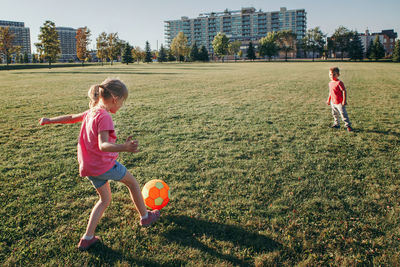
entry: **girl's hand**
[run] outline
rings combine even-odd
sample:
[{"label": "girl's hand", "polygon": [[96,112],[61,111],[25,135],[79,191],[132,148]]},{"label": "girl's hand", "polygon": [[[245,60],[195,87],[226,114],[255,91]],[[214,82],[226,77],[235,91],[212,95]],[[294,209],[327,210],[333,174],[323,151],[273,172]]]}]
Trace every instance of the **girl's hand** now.
[{"label": "girl's hand", "polygon": [[132,140],[132,136],[130,136],[126,139],[125,146],[127,152],[137,153],[141,150],[138,149],[138,141],[136,140]]},{"label": "girl's hand", "polygon": [[42,125],[49,124],[50,122],[51,121],[47,118],[42,118],[39,120],[39,124]]},{"label": "girl's hand", "polygon": [[326,104],[329,105],[330,105],[330,101],[327,101]]}]

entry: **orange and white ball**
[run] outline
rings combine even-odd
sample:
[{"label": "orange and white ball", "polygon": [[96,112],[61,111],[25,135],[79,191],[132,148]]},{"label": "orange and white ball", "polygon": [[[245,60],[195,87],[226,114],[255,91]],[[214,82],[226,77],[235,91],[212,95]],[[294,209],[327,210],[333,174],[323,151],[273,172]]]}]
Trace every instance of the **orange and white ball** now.
[{"label": "orange and white ball", "polygon": [[159,210],[166,206],[169,201],[170,197],[170,192],[169,187],[164,181],[157,179],[155,179],[150,181],[145,184],[142,190],[142,193],[146,206],[152,210],[157,209]]}]

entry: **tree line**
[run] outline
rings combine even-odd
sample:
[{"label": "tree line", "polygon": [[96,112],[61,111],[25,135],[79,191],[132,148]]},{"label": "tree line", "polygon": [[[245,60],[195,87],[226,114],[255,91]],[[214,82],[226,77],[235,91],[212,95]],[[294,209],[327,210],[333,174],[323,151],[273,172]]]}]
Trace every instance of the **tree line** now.
[{"label": "tree line", "polygon": [[[317,54],[324,59],[335,57],[338,58],[338,54],[343,61],[346,54],[350,60],[362,60],[365,58],[372,60],[377,60],[382,59],[385,55],[385,50],[377,35],[373,41],[372,39],[368,47],[367,51],[364,55],[364,48],[358,31],[351,31],[340,25],[330,37],[323,33],[319,27],[316,27],[308,30],[303,38],[298,40],[296,34],[289,30],[283,30],[269,33],[258,41],[257,49],[251,40],[246,51],[247,59],[252,60],[256,59],[257,52],[260,57],[270,60],[281,53],[287,62],[288,54],[295,51],[302,51],[304,58],[312,57],[313,62]],[[223,61],[226,55],[232,55],[236,61],[238,56],[241,57],[243,52],[240,48],[243,42],[237,41],[230,41],[228,37],[223,33],[218,33],[214,38],[212,44],[215,56]],[[187,47],[187,39],[181,31],[172,41],[171,47],[181,58],[185,57],[192,61],[191,50],[196,50],[195,43],[192,48]],[[400,40],[397,40],[392,58],[393,61],[400,62],[399,53],[400,55]]]},{"label": "tree line", "polygon": [[[269,60],[281,54],[287,62],[289,52],[302,51],[305,57],[311,56],[313,61],[317,55],[325,59],[339,56],[343,60],[346,54],[350,60],[361,60],[365,58],[379,60],[385,56],[385,50],[378,37],[371,41],[365,54],[363,46],[358,32],[349,30],[343,26],[339,26],[330,37],[323,33],[319,27],[309,29],[301,40],[290,30],[283,30],[269,33],[258,41],[257,47],[251,42],[247,43],[246,59],[254,60],[258,56]],[[119,39],[118,33],[110,33],[102,32],[96,39],[96,56],[101,63],[108,62],[112,65],[115,59],[127,64],[135,62],[151,62],[155,59],[159,62],[176,61],[209,61],[209,52],[205,46],[198,47],[195,41],[189,48],[187,38],[182,31],[172,40],[169,49],[162,45],[158,51],[152,51],[147,40],[144,51],[139,46],[133,47],[127,42]],[[32,55],[32,62],[46,62],[50,65],[58,59],[61,53],[60,43],[54,22],[46,21],[40,29],[39,42],[35,44],[38,53]],[[21,47],[12,45],[16,34],[11,33],[8,27],[0,27],[0,60],[4,57],[6,65],[10,64],[13,55],[16,62],[21,63],[29,63],[29,58],[27,54],[21,55]],[[243,57],[242,41],[232,41],[223,33],[218,33],[212,41],[213,55],[224,61],[226,55],[232,55],[235,60]],[[76,55],[83,65],[85,61],[91,61],[92,54],[89,50],[91,31],[86,27],[78,29],[76,33]],[[400,62],[400,40],[397,40],[392,58],[394,62]]]}]

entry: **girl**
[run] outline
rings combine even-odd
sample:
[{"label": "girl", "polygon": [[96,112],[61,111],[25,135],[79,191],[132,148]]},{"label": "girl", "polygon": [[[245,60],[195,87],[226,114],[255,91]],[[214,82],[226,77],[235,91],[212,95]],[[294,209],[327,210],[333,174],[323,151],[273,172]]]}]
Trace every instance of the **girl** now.
[{"label": "girl", "polygon": [[138,141],[132,140],[132,136],[128,137],[124,144],[116,144],[116,136],[112,119],[110,113],[116,113],[121,107],[128,96],[128,91],[124,83],[116,79],[107,79],[99,85],[93,85],[89,90],[88,95],[90,99],[90,109],[80,114],[67,115],[51,118],[40,118],[40,125],[55,123],[73,123],[82,122],[79,138],[78,149],[78,159],[80,176],[87,176],[95,188],[100,198],[93,208],[89,220],[86,231],[78,245],[79,250],[86,250],[98,241],[100,237],[94,236],[95,229],[106,208],[108,207],[111,201],[111,192],[108,180],[113,180],[122,182],[128,187],[131,198],[135,206],[141,217],[140,221],[140,225],[146,227],[150,225],[157,220],[160,216],[159,210],[147,211],[138,183],[125,167],[116,160],[118,156],[118,152],[130,152],[135,153],[139,152],[138,147]]}]

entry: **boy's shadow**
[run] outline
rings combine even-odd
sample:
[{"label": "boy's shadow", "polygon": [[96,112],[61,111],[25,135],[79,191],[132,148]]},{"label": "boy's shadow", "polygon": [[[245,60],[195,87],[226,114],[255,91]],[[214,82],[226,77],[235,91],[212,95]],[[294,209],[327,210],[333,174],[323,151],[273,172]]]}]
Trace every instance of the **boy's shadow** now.
[{"label": "boy's shadow", "polygon": [[400,138],[400,134],[399,133],[393,132],[390,130],[385,131],[381,130],[376,130],[360,129],[356,129],[353,131],[358,132],[373,133],[387,135],[392,135],[396,137]]},{"label": "boy's shadow", "polygon": [[166,216],[162,218],[166,225],[175,225],[172,229],[163,234],[168,241],[176,243],[182,246],[194,248],[213,257],[228,261],[234,265],[248,265],[248,262],[233,255],[224,254],[210,246],[200,241],[201,238],[205,238],[211,240],[211,242],[218,241],[226,241],[231,243],[242,250],[256,253],[273,251],[282,247],[282,245],[266,236],[252,232],[236,226],[229,225],[191,218],[186,216]]}]

